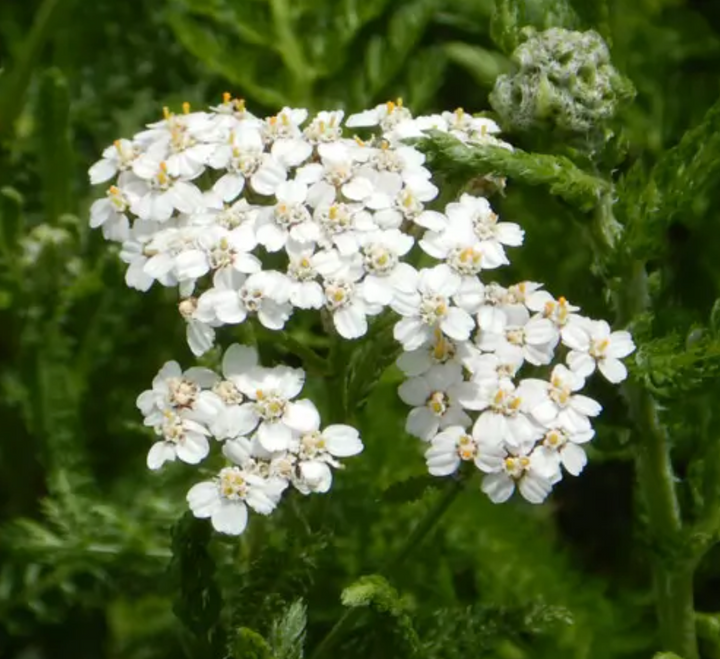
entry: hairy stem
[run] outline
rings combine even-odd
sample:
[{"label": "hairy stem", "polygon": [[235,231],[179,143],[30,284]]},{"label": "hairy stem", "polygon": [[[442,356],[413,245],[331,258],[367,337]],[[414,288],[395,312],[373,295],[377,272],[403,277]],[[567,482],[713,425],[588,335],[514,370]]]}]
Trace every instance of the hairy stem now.
[{"label": "hairy stem", "polygon": [[[456,478],[446,489],[442,496],[415,527],[396,554],[387,561],[380,572],[385,575],[391,572],[411,554],[436,525],[463,489],[464,481]],[[360,608],[348,608],[328,633],[315,648],[314,652],[310,655],[310,659],[319,659],[325,656],[330,656],[329,652],[338,642],[346,631],[350,628],[362,611]]]},{"label": "hairy stem", "polygon": [[[638,486],[646,509],[648,526],[653,543],[658,550],[652,558],[652,571],[660,639],[663,651],[671,651],[686,659],[698,659],[693,597],[693,576],[694,566],[692,562],[668,556],[668,549],[676,545],[681,538],[683,524],[675,486],[670,451],[670,438],[658,415],[657,405],[651,393],[638,382],[630,380],[623,390],[637,431],[635,447],[635,463]],[[647,277],[645,263],[636,261],[628,265],[625,283],[617,295],[619,321],[625,324],[648,308]]]}]

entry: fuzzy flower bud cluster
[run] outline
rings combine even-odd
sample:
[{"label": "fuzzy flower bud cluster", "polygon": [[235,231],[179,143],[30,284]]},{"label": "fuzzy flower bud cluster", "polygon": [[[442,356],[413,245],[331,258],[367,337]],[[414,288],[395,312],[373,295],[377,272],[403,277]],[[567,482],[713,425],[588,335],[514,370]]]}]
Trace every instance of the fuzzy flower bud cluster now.
[{"label": "fuzzy flower bud cluster", "polygon": [[[595,369],[613,383],[627,376],[621,360],[635,349],[630,335],[579,315],[579,308],[543,290],[540,283],[524,282],[505,288],[492,281],[492,272],[509,264],[509,253],[523,243],[524,233],[518,224],[501,220],[485,197],[467,194],[443,207],[423,154],[404,141],[432,129],[448,132],[467,145],[490,144],[509,149],[493,121],[458,111],[416,118],[401,102],[390,102],[345,118],[341,111],[324,111],[311,118],[305,109],[284,108],[276,115],[262,119],[248,112],[243,102],[226,95],[222,104],[203,112],[170,113],[132,138],[115,141],[90,170],[91,182],[109,184],[105,197],[92,204],[90,223],[119,244],[128,286],[144,291],[155,285],[177,288],[190,351],[199,357],[213,346],[218,327],[239,325],[251,318],[270,330],[282,330],[298,310],[315,310],[340,338],[351,341],[367,334],[369,317],[395,315],[394,336],[404,350],[397,363],[407,376],[398,393],[411,408],[405,428],[424,442],[429,472],[439,476],[451,475],[466,461],[485,474],[482,488],[496,503],[507,499],[516,488],[531,502],[541,502],[565,471],[576,476],[586,463],[582,444],[592,439],[591,419],[600,413],[600,404],[578,393]],[[195,516],[210,518],[216,530],[237,535],[245,528],[248,508],[269,515],[289,485],[304,493],[328,491],[338,460],[363,450],[358,431],[344,424],[322,428],[315,404],[299,397],[305,377],[300,369],[260,367],[255,349],[233,344],[224,354],[221,374],[195,367],[183,372],[175,361],[165,365],[137,405],[158,437],[147,458],[151,470],[173,460],[197,465],[217,443],[228,463],[215,478],[192,487],[187,500]],[[524,364],[535,366],[536,378],[520,378]],[[420,258],[434,264],[418,269]]]},{"label": "fuzzy flower bud cluster", "polygon": [[579,32],[558,28],[552,28],[539,33],[527,31],[527,40],[516,49],[511,58],[518,68],[514,74],[499,76],[490,98],[493,107],[506,121],[508,125],[521,130],[530,129],[549,124],[571,133],[585,132],[614,116],[620,103],[633,94],[632,87],[611,64],[609,51],[601,36],[593,31]]}]

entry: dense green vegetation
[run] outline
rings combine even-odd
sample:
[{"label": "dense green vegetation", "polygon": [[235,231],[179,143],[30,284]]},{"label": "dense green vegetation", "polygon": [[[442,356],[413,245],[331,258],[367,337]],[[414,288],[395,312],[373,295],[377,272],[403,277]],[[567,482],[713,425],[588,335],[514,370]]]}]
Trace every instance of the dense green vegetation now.
[{"label": "dense green vegetation", "polygon": [[[720,352],[720,5],[709,0],[496,0],[163,0],[156,2],[33,0],[0,5],[0,656],[153,659],[164,657],[292,659],[330,657],[471,659],[647,657],[668,650],[693,659],[720,657],[720,553],[720,434],[717,430]],[[227,89],[262,115],[286,105],[356,111],[399,96],[419,114],[448,110],[486,111],[497,75],[510,72],[520,25],[597,30],[610,45],[613,64],[637,90],[602,136],[578,138],[552,126],[504,134],[521,151],[505,157],[435,139],[421,145],[450,186],[484,173],[508,175],[506,193],[494,199],[501,215],[524,226],[527,245],[513,261],[512,280],[541,280],[591,315],[630,325],[638,345],[624,390],[594,381],[590,392],[605,408],[584,474],[560,483],[547,503],[535,508],[520,500],[493,506],[472,480],[420,544],[402,549],[421,518],[446,502],[456,484],[427,477],[418,442],[403,432],[405,407],[395,394],[400,374],[389,368],[369,394],[357,390],[355,414],[366,446],[327,495],[305,498],[296,493],[270,519],[257,518],[242,539],[223,538],[186,513],[185,494],[194,476],[181,468],[151,474],[144,465],[151,439],[134,403],[166,359],[194,363],[177,316],[175,291],[155,287],[145,295],[127,288],[118,255],[88,225],[88,169],[106,145],[188,100],[194,108],[218,101]],[[265,334],[259,347],[269,361],[292,358]],[[327,648],[327,635],[345,611],[353,611]],[[309,383],[319,407],[327,406],[322,387]]]}]

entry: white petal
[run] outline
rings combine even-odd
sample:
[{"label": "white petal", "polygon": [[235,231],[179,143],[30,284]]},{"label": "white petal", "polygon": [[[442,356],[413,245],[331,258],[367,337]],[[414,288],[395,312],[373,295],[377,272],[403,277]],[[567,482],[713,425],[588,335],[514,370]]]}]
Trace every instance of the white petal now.
[{"label": "white petal", "polygon": [[582,471],[587,463],[587,456],[584,450],[576,444],[568,443],[563,448],[561,452],[561,459],[564,467],[572,476],[578,476]]},{"label": "white petal", "polygon": [[486,476],[483,480],[481,488],[484,493],[487,494],[491,501],[495,503],[502,503],[508,500],[513,494],[515,487],[514,481],[510,477],[503,473],[494,473]]},{"label": "white petal", "polygon": [[315,405],[308,399],[304,399],[288,403],[283,418],[283,422],[292,429],[300,433],[308,433],[318,430],[320,426],[320,415]]},{"label": "white petal", "polygon": [[363,449],[363,445],[358,431],[354,428],[350,426],[339,424],[327,426],[323,431],[322,435],[329,453],[334,456],[339,457],[349,457],[359,454]]},{"label": "white petal", "polygon": [[225,352],[222,363],[222,373],[227,378],[245,373],[254,367],[258,365],[258,354],[256,348],[238,344],[233,344]]},{"label": "white petal", "polygon": [[244,502],[240,501],[225,502],[212,514],[211,519],[212,524],[216,531],[230,535],[240,535],[245,529],[247,525],[248,515],[247,508]]},{"label": "white petal", "polygon": [[214,512],[220,508],[221,502],[216,484],[212,482],[202,482],[193,486],[188,492],[186,498],[190,508],[194,515],[199,518],[209,518]]},{"label": "white petal", "polygon": [[405,427],[406,432],[425,441],[430,441],[437,433],[440,425],[439,420],[426,406],[413,408],[408,415]]},{"label": "white petal", "polygon": [[147,455],[147,467],[152,470],[157,470],[161,468],[165,462],[176,460],[176,453],[173,445],[164,441],[160,441],[153,444]]},{"label": "white petal", "polygon": [[476,442],[497,446],[505,441],[507,433],[507,423],[505,418],[502,414],[498,414],[491,411],[487,411],[482,413],[473,426],[472,435]]},{"label": "white petal", "polygon": [[598,368],[605,378],[610,382],[614,384],[621,382],[627,378],[627,370],[624,364],[616,358],[608,357],[598,362]]},{"label": "white petal", "polygon": [[207,439],[201,435],[193,433],[188,433],[184,441],[178,444],[176,450],[178,458],[188,464],[197,464],[205,458],[209,452],[209,445]]},{"label": "white petal", "polygon": [[272,422],[264,421],[260,426],[258,430],[258,438],[262,447],[271,452],[287,450],[292,442],[292,433],[289,427],[282,422]]},{"label": "white petal", "polygon": [[355,303],[340,309],[333,314],[334,325],[341,336],[347,339],[356,339],[366,334],[368,328],[367,319],[365,315],[363,307]]},{"label": "white petal", "polygon": [[469,339],[471,333],[475,326],[473,318],[465,310],[455,307],[450,307],[447,311],[446,316],[441,320],[440,325],[443,332],[449,337],[458,341],[464,341]]},{"label": "white petal", "polygon": [[534,504],[538,504],[543,502],[552,489],[551,483],[546,479],[538,475],[527,472],[520,480],[518,484],[518,488],[523,497],[529,502]]}]

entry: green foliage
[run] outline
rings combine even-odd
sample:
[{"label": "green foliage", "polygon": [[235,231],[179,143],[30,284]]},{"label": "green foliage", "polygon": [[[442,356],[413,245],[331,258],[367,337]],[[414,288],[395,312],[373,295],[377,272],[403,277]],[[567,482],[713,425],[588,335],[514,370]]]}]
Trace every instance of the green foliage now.
[{"label": "green foliage", "polygon": [[215,563],[208,550],[208,545],[212,532],[210,527],[187,512],[174,527],[172,535],[172,558],[171,569],[176,581],[177,599],[173,610],[180,620],[193,635],[196,644],[194,650],[197,656],[222,658],[225,654],[226,632],[221,620],[222,608],[222,597],[215,581]]},{"label": "green foliage", "polygon": [[422,647],[408,612],[409,605],[390,584],[385,578],[379,575],[366,575],[344,589],[341,597],[343,605],[353,608],[364,607],[376,613],[370,626],[371,634],[356,642],[362,647],[374,648],[370,651],[371,656],[383,657],[402,656],[410,658],[422,656]]},{"label": "green foliage", "polygon": [[453,137],[442,133],[434,132],[431,138],[424,138],[418,141],[417,146],[432,158],[432,163],[446,173],[466,180],[477,175],[507,176],[519,184],[547,186],[551,194],[559,197],[581,210],[588,211],[596,206],[602,194],[609,189],[606,182],[580,169],[568,157],[526,153],[519,149],[511,150],[492,145],[468,147]]},{"label": "green foliage", "polygon": [[[347,612],[353,614],[325,656],[459,659],[468,657],[609,659],[646,657],[671,648],[655,621],[653,579],[656,562],[701,561],[694,583],[702,657],[717,658],[717,554],[719,494],[717,423],[720,273],[717,98],[720,55],[720,9],[713,4],[675,0],[561,0],[361,1],[351,0],[167,0],[157,3],[44,1],[0,3],[0,423],[0,654],[11,659],[52,657],[154,659],[185,656],[278,659],[310,658]],[[492,200],[501,218],[521,223],[527,244],[508,271],[488,273],[488,279],[542,281],[594,316],[628,320],[639,344],[627,389],[649,395],[661,433],[633,421],[625,399],[600,381],[588,393],[604,405],[597,447],[583,477],[562,482],[546,507],[489,504],[473,479],[465,485],[426,475],[420,443],[405,434],[391,321],[375,319],[370,337],[337,351],[302,320],[282,334],[255,334],[268,358],[308,367],[307,389],[323,410],[323,420],[358,422],[366,449],[337,476],[331,494],[313,497],[294,496],[270,518],[255,517],[241,540],[211,539],[208,523],[181,516],[195,475],[169,464],[162,474],[148,474],[143,463],[151,438],[142,426],[133,402],[167,358],[191,363],[171,294],[156,289],[145,296],[126,288],[118,258],[86,227],[90,199],[86,170],[114,137],[135,132],[166,104],[213,102],[228,88],[259,113],[293,105],[354,111],[400,96],[416,112],[449,110],[488,111],[487,96],[499,75],[510,73],[511,56],[526,29],[596,30],[610,46],[611,64],[639,90],[635,102],[617,115],[612,140],[594,151],[538,130],[506,136],[518,148],[467,147],[442,134],[420,144],[442,177],[457,190],[483,175],[508,176],[508,188]],[[677,534],[656,533],[629,460],[653,454],[650,439],[664,436],[683,526]],[[648,276],[643,290],[628,294],[638,262]]]},{"label": "green foliage", "polygon": [[305,631],[307,619],[305,606],[301,600],[297,600],[289,606],[280,618],[274,621],[270,635],[270,640],[276,659],[303,659],[304,654],[303,649],[305,638]]}]

